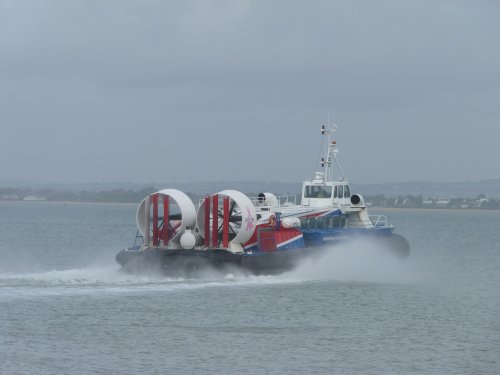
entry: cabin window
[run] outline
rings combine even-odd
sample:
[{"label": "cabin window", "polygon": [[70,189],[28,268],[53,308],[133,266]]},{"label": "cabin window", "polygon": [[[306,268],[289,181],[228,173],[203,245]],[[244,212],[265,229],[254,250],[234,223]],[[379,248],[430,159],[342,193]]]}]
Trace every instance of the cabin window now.
[{"label": "cabin window", "polygon": [[350,186],[346,185],[344,187],[344,197],[348,198],[352,195],[350,195],[349,187]]},{"label": "cabin window", "polygon": [[343,185],[339,185],[338,188],[338,196],[339,198],[343,198]]},{"label": "cabin window", "polygon": [[338,228],[340,225],[340,216],[336,216],[332,217],[332,228]]},{"label": "cabin window", "polygon": [[334,191],[334,198],[337,198],[338,190],[337,192],[337,187],[335,184]]},{"label": "cabin window", "polygon": [[309,218],[308,221],[308,229],[316,229],[316,218]]},{"label": "cabin window", "polygon": [[331,225],[331,218],[327,216],[325,216],[324,219],[324,227],[325,229],[329,229],[331,227],[330,223]]},{"label": "cabin window", "polygon": [[319,186],[309,185],[305,187],[304,198],[330,198],[332,193],[332,187],[330,186]]},{"label": "cabin window", "polygon": [[308,219],[306,218],[300,218],[301,228],[302,229],[308,229]]},{"label": "cabin window", "polygon": [[331,217],[333,216],[328,216],[326,219],[325,224],[325,228],[327,228],[329,229],[334,227],[334,222],[335,216]]},{"label": "cabin window", "polygon": [[345,216],[341,216],[340,219],[340,226],[341,228],[346,227],[347,223],[347,217]]},{"label": "cabin window", "polygon": [[317,227],[317,229],[324,229],[325,227],[325,217],[320,217],[316,219]]}]

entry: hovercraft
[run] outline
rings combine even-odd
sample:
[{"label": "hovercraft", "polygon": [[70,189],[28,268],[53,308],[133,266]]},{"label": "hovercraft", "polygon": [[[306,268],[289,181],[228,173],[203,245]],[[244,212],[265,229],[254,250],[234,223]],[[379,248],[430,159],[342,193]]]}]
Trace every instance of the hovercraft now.
[{"label": "hovercraft", "polygon": [[134,245],[119,252],[115,258],[125,272],[142,273],[156,271],[173,276],[192,276],[208,267],[229,272],[235,268],[255,274],[278,274],[292,269],[306,258],[317,257],[332,249],[336,244],[356,238],[365,238],[401,258],[409,256],[410,247],[408,241],[402,236],[396,233],[385,215],[370,216],[363,197],[358,194],[351,194],[348,182],[337,159],[337,142],[331,140],[332,134],[337,130],[337,126],[320,130],[327,140],[325,157],[321,159],[322,171],[315,172],[312,179],[303,182],[300,203],[296,202],[296,195],[277,196],[268,192],[261,193],[258,197],[252,198],[236,190],[226,190],[207,196],[195,205],[188,195],[176,189],[164,189],[149,195],[143,199],[138,208],[136,218],[138,229]]}]

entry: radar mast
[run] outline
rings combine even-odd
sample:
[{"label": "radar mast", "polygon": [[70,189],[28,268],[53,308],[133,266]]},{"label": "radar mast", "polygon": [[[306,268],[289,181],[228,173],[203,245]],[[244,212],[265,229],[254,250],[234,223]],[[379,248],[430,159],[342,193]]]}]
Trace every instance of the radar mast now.
[{"label": "radar mast", "polygon": [[321,130],[321,134],[327,137],[327,141],[325,153],[326,157],[321,157],[321,166],[324,170],[324,174],[323,179],[324,182],[334,180],[334,175],[332,166],[334,162],[338,168],[339,174],[339,180],[344,182],[345,178],[344,173],[337,158],[338,151],[336,140],[332,139],[333,134],[338,130],[338,126],[335,122],[333,125],[322,126]]}]

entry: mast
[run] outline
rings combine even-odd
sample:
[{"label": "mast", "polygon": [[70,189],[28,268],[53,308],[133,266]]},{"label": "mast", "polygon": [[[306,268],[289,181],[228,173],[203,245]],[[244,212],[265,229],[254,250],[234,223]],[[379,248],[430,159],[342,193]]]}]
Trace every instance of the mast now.
[{"label": "mast", "polygon": [[323,182],[329,181],[334,178],[333,173],[332,162],[332,158],[338,168],[340,176],[341,181],[345,180],[344,174],[339,162],[338,161],[336,156],[339,151],[337,147],[337,142],[334,140],[332,140],[332,135],[338,130],[338,125],[334,123],[333,126],[328,125],[326,128],[323,124],[321,131],[322,135],[327,135],[327,141],[325,153],[326,157],[321,157],[321,166],[324,170]]}]

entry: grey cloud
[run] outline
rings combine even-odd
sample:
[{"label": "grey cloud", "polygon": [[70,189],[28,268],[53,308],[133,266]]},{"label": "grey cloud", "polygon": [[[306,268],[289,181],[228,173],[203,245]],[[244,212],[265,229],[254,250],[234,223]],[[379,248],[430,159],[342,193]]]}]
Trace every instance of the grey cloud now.
[{"label": "grey cloud", "polygon": [[[349,175],[359,182],[398,180],[455,180],[499,177],[491,157],[497,146],[491,141],[498,132],[500,88],[500,26],[498,18],[500,7],[497,2],[431,1],[357,1],[70,1],[4,1],[0,1],[0,126],[2,131],[0,168],[5,178],[66,181],[225,179],[261,179],[298,180],[309,176],[319,146],[317,128],[325,121],[328,111],[342,125],[338,138],[344,141],[341,155]],[[459,144],[468,144],[470,159],[463,161],[467,174],[458,166]],[[487,135],[479,142],[470,142],[471,132]],[[152,161],[161,161],[167,165],[163,172]],[[427,139],[427,146],[419,147],[415,139]],[[278,166],[268,160],[286,160],[287,164]],[[20,168],[12,167],[13,154]]]}]

